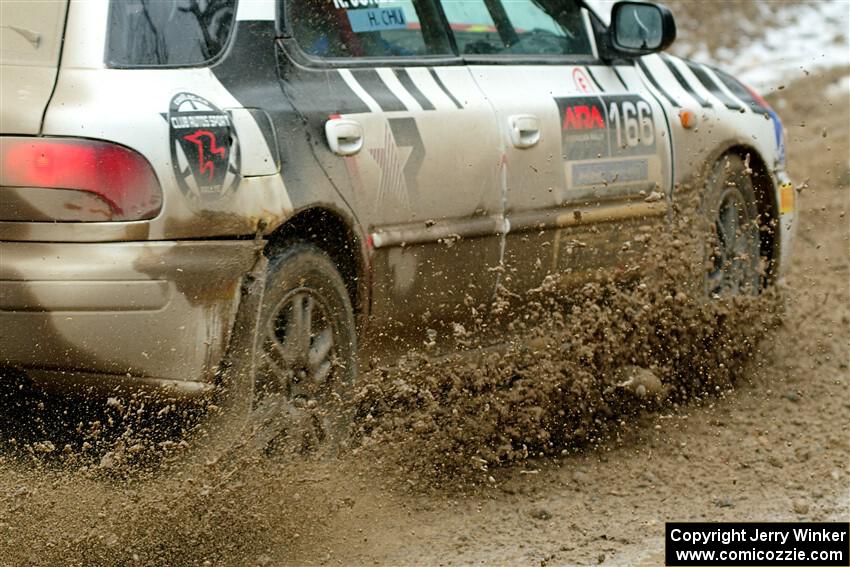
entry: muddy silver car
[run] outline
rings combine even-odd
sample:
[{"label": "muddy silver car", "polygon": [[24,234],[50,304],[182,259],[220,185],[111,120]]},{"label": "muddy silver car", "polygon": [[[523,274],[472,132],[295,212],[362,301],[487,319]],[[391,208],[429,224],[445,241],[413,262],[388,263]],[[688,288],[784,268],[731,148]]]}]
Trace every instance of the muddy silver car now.
[{"label": "muddy silver car", "polygon": [[[710,293],[757,291],[780,277],[788,257],[795,218],[793,189],[786,176],[782,125],[762,97],[719,69],[661,53],[676,38],[673,16],[662,6],[632,1],[615,4],[609,26],[580,0],[133,0],[22,2],[2,1],[2,106],[0,130],[0,366],[23,372],[41,385],[148,386],[201,395],[214,385],[246,300],[245,282],[265,257],[265,292],[259,307],[259,375],[291,395],[324,396],[355,376],[358,354],[383,341],[420,345],[440,323],[469,317],[469,306],[488,303],[500,285],[515,290],[534,288],[549,274],[567,272],[579,280],[596,272],[627,273],[635,258],[624,250],[639,230],[662,229],[679,188],[700,179],[717,239],[705,280]],[[563,251],[578,239],[587,246],[572,255]]]}]

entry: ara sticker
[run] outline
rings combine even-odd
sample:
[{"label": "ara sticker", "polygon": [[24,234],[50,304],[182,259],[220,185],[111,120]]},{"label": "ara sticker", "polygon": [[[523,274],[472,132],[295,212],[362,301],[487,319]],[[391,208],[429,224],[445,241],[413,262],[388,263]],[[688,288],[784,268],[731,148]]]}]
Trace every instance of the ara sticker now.
[{"label": "ara sticker", "polygon": [[191,203],[210,204],[221,200],[233,193],[241,179],[241,157],[238,139],[229,114],[221,110],[201,96],[181,91],[170,102],[168,116],[172,166],[179,186]]},{"label": "ara sticker", "polygon": [[562,146],[565,160],[573,161],[607,157],[618,157],[644,155],[650,155],[656,152],[656,137],[654,118],[652,107],[642,98],[636,95],[600,95],[598,96],[564,97],[555,99],[561,116]]}]

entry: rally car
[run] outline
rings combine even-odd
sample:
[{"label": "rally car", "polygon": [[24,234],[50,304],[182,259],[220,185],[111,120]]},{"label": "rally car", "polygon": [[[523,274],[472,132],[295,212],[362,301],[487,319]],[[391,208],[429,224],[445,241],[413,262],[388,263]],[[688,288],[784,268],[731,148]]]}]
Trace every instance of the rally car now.
[{"label": "rally car", "polygon": [[[680,188],[700,178],[718,241],[705,276],[708,294],[756,292],[780,278],[787,263],[794,223],[794,193],[786,175],[782,123],[757,93],[719,69],[662,53],[675,40],[674,16],[663,6],[630,1],[616,3],[608,25],[581,0],[126,0],[29,2],[3,1],[0,205],[0,365],[49,386],[165,388],[189,397],[213,390],[249,307],[246,281],[265,280],[258,312],[257,375],[288,394],[322,403],[356,378],[358,355],[382,340],[409,337],[408,344],[420,344],[436,324],[470,317],[468,306],[488,303],[500,285],[516,290],[536,287],[549,274],[567,271],[580,278],[600,270],[621,271],[628,261],[624,245],[648,227],[661,229]],[[575,239],[586,245],[579,254],[564,253]]]}]

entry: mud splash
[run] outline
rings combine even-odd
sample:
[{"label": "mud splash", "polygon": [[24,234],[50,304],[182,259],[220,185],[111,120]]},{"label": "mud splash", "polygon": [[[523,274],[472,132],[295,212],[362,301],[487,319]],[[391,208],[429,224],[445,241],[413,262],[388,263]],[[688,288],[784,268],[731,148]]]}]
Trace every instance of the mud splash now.
[{"label": "mud splash", "polygon": [[720,396],[746,376],[746,367],[781,322],[782,292],[775,288],[758,296],[748,295],[707,300],[701,290],[702,259],[690,215],[678,211],[672,233],[658,236],[647,248],[641,263],[645,273],[628,283],[606,280],[574,288],[561,286],[558,278],[550,275],[540,287],[520,295],[505,291],[490,308],[499,312],[512,339],[502,348],[492,351],[478,341],[479,330],[455,326],[456,352],[438,360],[421,353],[409,353],[395,368],[371,374],[357,397],[361,451],[374,460],[387,460],[409,477],[414,472],[432,481],[457,480],[492,482],[489,470],[494,466],[591,447],[618,437],[645,412]]},{"label": "mud splash", "polygon": [[[240,565],[244,560],[262,564],[263,552],[285,553],[300,536],[315,537],[315,530],[309,527],[311,516],[319,526],[322,517],[333,509],[319,481],[328,478],[327,463],[277,458],[254,451],[231,452],[217,463],[198,462],[192,445],[198,440],[196,410],[145,396],[117,396],[83,405],[79,399],[60,401],[18,391],[12,408],[4,408],[4,418],[14,416],[16,427],[4,422],[0,458],[0,565],[78,565],[83,566],[144,565]],[[279,515],[280,509],[292,511],[292,521]],[[311,504],[305,510],[303,496]]]},{"label": "mud splash", "polygon": [[512,339],[495,350],[481,340],[483,329],[454,326],[455,353],[440,358],[426,351],[408,353],[395,367],[364,374],[355,401],[357,447],[350,456],[336,462],[246,449],[208,465],[188,459],[199,426],[194,409],[146,395],[115,395],[107,399],[59,401],[15,390],[9,393],[0,461],[0,565],[217,565],[259,564],[320,539],[328,518],[348,503],[346,475],[374,474],[390,483],[413,479],[422,487],[488,484],[494,467],[596,446],[615,439],[640,421],[643,413],[724,393],[745,375],[744,368],[780,321],[779,293],[706,300],[700,290],[702,264],[688,215],[677,213],[673,233],[652,238],[642,260],[644,274],[624,283],[605,279],[579,287],[563,287],[554,275],[523,295],[504,290],[489,308],[493,318]]}]

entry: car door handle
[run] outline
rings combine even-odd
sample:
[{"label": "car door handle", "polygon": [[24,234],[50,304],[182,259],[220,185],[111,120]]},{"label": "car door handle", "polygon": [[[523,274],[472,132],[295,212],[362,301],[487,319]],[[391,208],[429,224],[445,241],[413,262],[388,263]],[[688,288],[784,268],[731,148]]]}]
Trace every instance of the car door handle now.
[{"label": "car door handle", "polygon": [[528,114],[521,114],[519,115],[512,115],[508,119],[511,141],[515,147],[523,149],[533,147],[539,142],[541,137],[540,126],[540,121],[536,116]]},{"label": "car door handle", "polygon": [[339,118],[332,118],[325,123],[325,131],[329,146],[332,152],[342,156],[350,156],[359,152],[362,148],[364,140],[363,131],[361,124],[354,120]]}]

